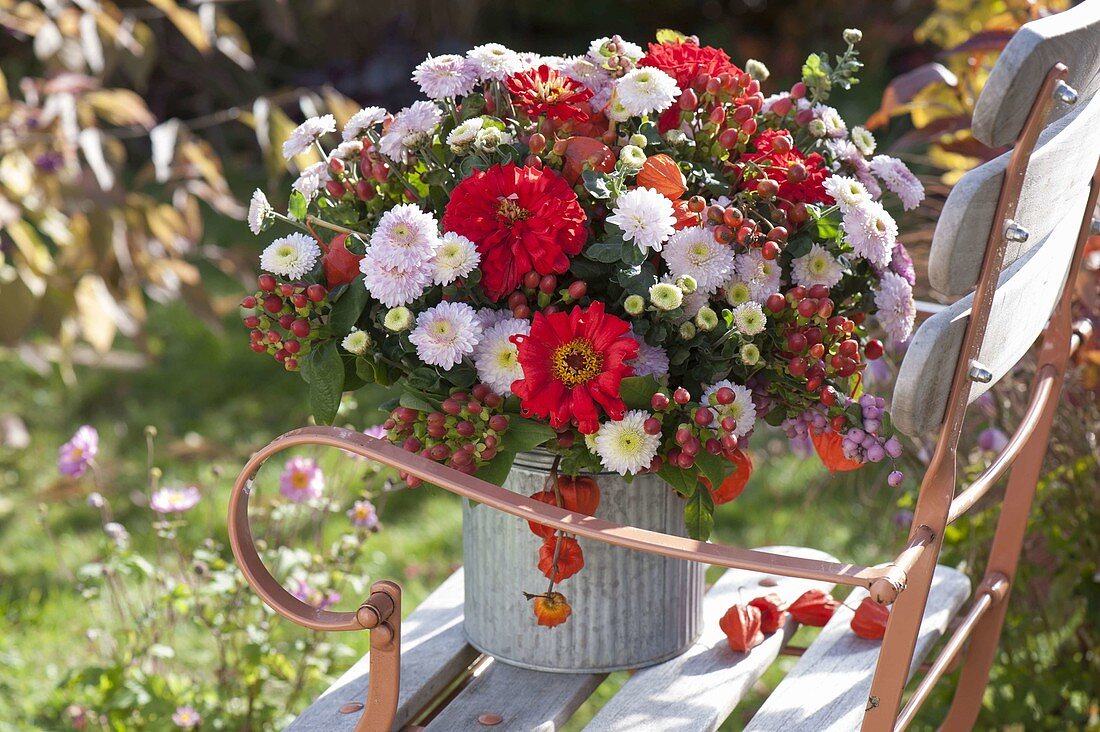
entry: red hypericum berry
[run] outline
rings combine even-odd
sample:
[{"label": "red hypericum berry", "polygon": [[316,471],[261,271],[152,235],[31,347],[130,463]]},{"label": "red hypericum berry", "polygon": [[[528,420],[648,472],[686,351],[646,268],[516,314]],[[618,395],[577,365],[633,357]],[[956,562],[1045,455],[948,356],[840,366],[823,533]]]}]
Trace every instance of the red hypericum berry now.
[{"label": "red hypericum berry", "polygon": [[732,119],[739,124],[742,124],[752,118],[754,113],[751,107],[743,104],[737,107],[732,114]]},{"label": "red hypericum berry", "polygon": [[837,369],[837,374],[842,377],[847,377],[853,375],[859,367],[855,362],[848,362]]},{"label": "red hypericum berry", "polygon": [[873,339],[868,341],[864,347],[864,354],[868,359],[875,360],[883,356],[884,350],[883,343],[877,339]]},{"label": "red hypericum berry", "polygon": [[279,317],[277,321],[280,327],[289,330],[291,326],[295,319],[295,314],[289,313],[283,315]]},{"label": "red hypericum berry", "polygon": [[245,317],[241,320],[245,326],[249,328],[255,328],[259,325],[260,321],[259,317],[254,315],[250,315]]},{"label": "red hypericum berry", "polygon": [[843,415],[838,415],[832,418],[830,424],[835,432],[839,433],[843,432],[847,424],[847,416],[842,414]]},{"label": "red hypericum berry", "polygon": [[807,293],[807,289],[803,286],[799,285],[791,289],[789,293],[795,301],[801,301],[806,297]]},{"label": "red hypericum berry", "polygon": [[733,432],[736,428],[737,423],[735,418],[731,415],[727,415],[721,419],[720,425],[722,429],[728,432]]},{"label": "red hypericum berry", "polygon": [[782,294],[774,293],[767,298],[766,303],[767,309],[773,313],[782,312],[786,306],[786,301]]},{"label": "red hypericum berry", "polygon": [[780,596],[774,593],[752,599],[748,604],[761,612],[761,631],[766,634],[774,633],[781,627],[786,619],[787,614],[783,607],[785,603]]},{"label": "red hypericum berry", "polygon": [[449,415],[455,416],[461,413],[462,409],[462,405],[456,398],[447,398],[442,402],[441,407],[442,411]]},{"label": "red hypericum berry", "polygon": [[801,357],[794,357],[788,363],[788,371],[795,376],[801,376],[805,374],[807,369],[807,361]]},{"label": "red hypericum berry", "polygon": [[267,292],[273,292],[277,285],[275,277],[270,274],[263,274],[258,277],[258,285],[261,290]]},{"label": "red hypericum berry", "polygon": [[275,360],[282,363],[288,358],[290,354],[284,349],[280,348],[281,349],[277,349],[274,355]]},{"label": "red hypericum berry", "polygon": [[757,192],[763,199],[768,200],[775,198],[779,191],[779,184],[769,178],[765,178],[760,180],[757,187]]},{"label": "red hypericum berry", "polygon": [[522,305],[527,305],[528,301],[526,295],[519,291],[515,291],[508,296],[507,304],[510,309],[514,309]]},{"label": "red hypericum berry", "polygon": [[720,106],[717,106],[712,109],[708,115],[708,121],[717,127],[721,127],[726,121],[726,114],[724,108]]},{"label": "red hypericum berry", "polygon": [[375,188],[368,180],[362,179],[355,183],[355,193],[357,198],[363,201],[370,201],[378,194]]},{"label": "red hypericum berry", "polygon": [[726,128],[718,135],[718,144],[724,149],[731,150],[737,146],[739,138],[739,131],[734,128]]},{"label": "red hypericum berry", "polygon": [[290,329],[293,334],[299,338],[305,338],[310,334],[311,330],[309,322],[304,319],[296,319],[291,325]]},{"label": "red hypericum berry", "polygon": [[808,391],[812,393],[817,391],[821,387],[823,383],[823,377],[819,376],[811,376],[807,381],[806,387]]},{"label": "red hypericum berry", "polygon": [[674,438],[676,443],[682,447],[688,443],[692,438],[693,436],[689,428],[684,426],[679,428],[675,431]]},{"label": "red hypericum berry", "polygon": [[261,342],[253,342],[249,344],[252,351],[259,353],[263,353],[267,350],[266,346]]},{"label": "red hypericum berry", "polygon": [[[758,130],[758,121],[754,118],[750,118],[741,125],[741,132],[745,135],[752,135]],[[778,185],[776,182],[776,189],[778,192]]]},{"label": "red hypericum berry", "polygon": [[650,435],[659,435],[662,431],[662,422],[654,417],[648,417],[643,423],[643,428],[646,433]]},{"label": "red hypericum berry", "polygon": [[[692,88],[688,88],[682,92],[677,102],[678,106],[681,110],[688,111],[696,109],[699,101],[698,96]],[[704,89],[706,86],[706,82],[703,83]]]},{"label": "red hypericum berry", "polygon": [[828,297],[830,293],[830,288],[822,284],[815,284],[809,288],[807,294],[811,297],[819,299],[821,298]]},{"label": "red hypericum berry", "polygon": [[832,315],[835,305],[831,298],[826,297],[820,299],[818,302],[818,308],[817,313],[819,317],[826,319]]},{"label": "red hypericum berry", "polygon": [[799,623],[816,627],[823,627],[832,616],[840,605],[839,601],[835,600],[830,594],[817,589],[813,589],[806,592],[794,601],[787,610],[791,616]]},{"label": "red hypericum berry", "polygon": [[338,175],[345,171],[345,166],[344,161],[339,158],[334,157],[329,160],[328,166],[331,172]]},{"label": "red hypericum berry", "polygon": [[528,141],[528,147],[530,152],[535,155],[539,155],[546,149],[547,143],[547,138],[541,133],[537,132],[532,134]]},{"label": "red hypericum berry", "polygon": [[758,607],[750,605],[734,604],[725,614],[719,622],[720,627],[727,637],[727,642],[731,650],[743,653],[760,644],[764,639],[761,629],[761,613]]},{"label": "red hypericum berry", "polygon": [[306,290],[306,295],[308,299],[314,302],[320,302],[324,300],[328,293],[325,287],[319,284],[311,284]]},{"label": "red hypericum berry", "polygon": [[250,341],[254,343],[259,342],[263,340],[264,335],[263,331],[259,329],[255,329],[250,332]]},{"label": "red hypericum berry", "polygon": [[803,330],[803,332],[806,337],[809,344],[814,345],[822,342],[822,333],[819,327],[811,326]]},{"label": "red hypericum berry", "polygon": [[575,281],[567,288],[567,292],[570,298],[574,300],[578,300],[585,296],[587,292],[587,283],[584,281]]},{"label": "red hypericum berry", "polygon": [[857,608],[850,622],[851,629],[859,637],[870,640],[879,640],[884,637],[890,614],[889,608],[876,602],[871,597],[865,597]]},{"label": "red hypericum berry", "polygon": [[722,445],[718,439],[714,438],[709,438],[704,445],[706,452],[712,455],[720,455],[723,451]]},{"label": "red hypericum berry", "polygon": [[526,289],[533,290],[537,288],[542,278],[540,274],[536,271],[532,270],[524,274],[523,280],[523,284]]},{"label": "red hypericum berry", "polygon": [[820,402],[826,406],[831,406],[836,403],[837,393],[831,386],[825,386],[822,390],[819,396]]},{"label": "red hypericum berry", "polygon": [[841,342],[838,346],[838,353],[849,358],[858,352],[858,342],[852,339],[848,339]]},{"label": "red hypericum berry", "polygon": [[301,343],[297,340],[293,339],[289,339],[284,342],[284,349],[292,354],[296,354],[300,352],[301,348]]},{"label": "red hypericum berry", "polygon": [[787,349],[789,352],[797,354],[807,347],[807,339],[801,332],[792,332],[787,337]]},{"label": "red hypericum berry", "polygon": [[690,393],[682,387],[678,387],[673,393],[673,399],[677,404],[682,405],[686,404],[690,401],[691,397]]},{"label": "red hypericum berry", "polygon": [[288,371],[296,371],[299,366],[297,359],[287,357],[283,362],[284,368]]},{"label": "red hypericum berry", "polygon": [[304,293],[296,293],[291,296],[291,301],[292,305],[296,308],[304,308],[308,304],[308,300]]},{"label": "red hypericum berry", "polygon": [[822,359],[825,353],[824,343],[818,342],[811,345],[808,352],[811,357],[815,359]]},{"label": "red hypericum berry", "polygon": [[687,453],[686,451],[682,451],[679,456],[677,462],[677,466],[685,470],[689,470],[695,466],[695,460],[693,455]]},{"label": "red hypericum berry", "polygon": [[287,283],[283,283],[279,285],[279,291],[284,297],[288,297],[295,293],[294,285]]},{"label": "red hypericum berry", "polygon": [[494,393],[490,393],[484,398],[483,402],[485,406],[491,409],[496,409],[502,406],[504,401],[500,395]]},{"label": "red hypericum berry", "polygon": [[817,313],[818,301],[813,298],[805,298],[799,302],[797,309],[800,316],[808,319]]},{"label": "red hypericum berry", "polygon": [[662,392],[655,392],[651,398],[651,408],[657,411],[663,411],[668,408],[670,401],[668,396]]},{"label": "red hypericum berry", "polygon": [[714,420],[714,414],[708,407],[701,407],[696,409],[693,415],[693,418],[696,424],[702,427],[709,426]]},{"label": "red hypericum berry", "polygon": [[575,434],[571,431],[567,431],[558,434],[557,439],[558,445],[564,449],[572,447],[575,442]]},{"label": "red hypericum berry", "polygon": [[480,383],[473,386],[471,390],[471,396],[475,399],[483,402],[486,397],[491,393],[491,389],[487,384]]},{"label": "red hypericum berry", "polygon": [[513,315],[516,319],[525,320],[531,317],[531,308],[527,305],[522,305],[512,309]]},{"label": "red hypericum berry", "polygon": [[734,239],[734,233],[732,229],[723,224],[716,227],[713,232],[713,238],[718,244],[728,245],[732,243]]},{"label": "red hypericum berry", "polygon": [[790,223],[796,227],[806,223],[809,219],[809,211],[807,206],[803,203],[798,203],[791,207],[787,214],[787,218]]},{"label": "red hypericum berry", "polygon": [[272,329],[266,332],[266,340],[270,343],[276,343],[280,342],[281,338],[280,334],[276,331]]},{"label": "red hypericum berry", "polygon": [[806,84],[800,81],[791,86],[790,93],[791,97],[798,99],[804,97],[807,92]]},{"label": "red hypericum berry", "polygon": [[761,252],[763,259],[771,261],[777,259],[781,251],[780,248],[776,242],[771,240],[766,240],[763,245]]},{"label": "red hypericum berry", "polygon": [[721,437],[720,442],[725,451],[730,452],[735,451],[738,447],[739,441],[737,436],[732,434],[726,434]]},{"label": "red hypericum berry", "polygon": [[689,211],[693,213],[702,213],[706,207],[706,201],[702,196],[696,195],[689,198],[687,206]]},{"label": "red hypericum berry", "polygon": [[503,432],[507,430],[509,425],[509,421],[507,417],[503,415],[495,415],[489,418],[489,428],[497,432]]},{"label": "red hypericum berry", "polygon": [[284,303],[282,299],[277,295],[272,294],[264,297],[263,306],[265,310],[273,314],[280,312],[282,310]]},{"label": "red hypericum berry", "polygon": [[250,309],[256,307],[258,303],[257,298],[254,296],[250,295],[243,298],[241,302],[241,307]]},{"label": "red hypericum berry", "polygon": [[549,294],[553,293],[557,286],[557,279],[554,275],[548,274],[542,277],[539,282],[538,288],[542,293]]}]

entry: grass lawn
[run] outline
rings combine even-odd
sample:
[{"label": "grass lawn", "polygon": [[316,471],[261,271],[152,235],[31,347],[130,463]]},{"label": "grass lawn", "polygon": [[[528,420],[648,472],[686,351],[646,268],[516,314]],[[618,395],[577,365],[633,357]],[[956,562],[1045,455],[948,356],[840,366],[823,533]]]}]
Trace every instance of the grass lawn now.
[{"label": "grass lawn", "polygon": [[[92,482],[59,479],[55,465],[57,448],[81,423],[93,423],[102,435],[100,487],[139,548],[152,543],[152,517],[141,502],[146,470],[145,425],[158,427],[157,462],[169,482],[198,484],[205,498],[190,516],[187,540],[225,539],[224,509],[230,484],[249,453],[277,434],[306,423],[305,389],[275,364],[248,351],[243,333],[229,322],[223,335],[212,334],[179,305],[155,308],[150,347],[159,355],[153,367],[133,373],[78,371],[76,384],[65,385],[55,373],[37,373],[11,356],[0,356],[0,412],[20,416],[31,434],[29,448],[0,450],[0,731],[34,729],[29,721],[74,663],[94,652],[89,629],[113,635],[127,630],[103,599],[83,597],[75,573],[103,550],[103,534],[97,512],[85,504]],[[869,564],[884,561],[903,538],[891,521],[897,493],[885,487],[885,474],[869,469],[831,480],[815,459],[803,460],[791,454],[782,435],[759,435],[752,446],[757,469],[744,495],[717,512],[717,539],[741,545],[796,544],[816,546],[843,559]],[[392,578],[402,582],[410,610],[461,562],[460,500],[449,494],[426,489],[388,494],[381,511],[384,530],[371,539],[361,562],[362,573],[373,579]],[[210,646],[192,627],[176,641],[180,660],[194,668],[213,663]],[[359,393],[343,419],[363,428],[381,419],[373,407],[380,395]],[[337,484],[339,458],[330,455],[330,489],[348,503],[360,486]],[[722,729],[738,729],[759,699],[754,699]],[[625,675],[613,675],[593,699],[607,698]],[[591,700],[568,729],[575,729],[599,707]],[[341,638],[362,651],[367,638]],[[773,685],[783,673],[773,668],[764,681]],[[322,687],[305,689],[302,703]],[[356,598],[345,596],[343,605],[354,606]]]}]

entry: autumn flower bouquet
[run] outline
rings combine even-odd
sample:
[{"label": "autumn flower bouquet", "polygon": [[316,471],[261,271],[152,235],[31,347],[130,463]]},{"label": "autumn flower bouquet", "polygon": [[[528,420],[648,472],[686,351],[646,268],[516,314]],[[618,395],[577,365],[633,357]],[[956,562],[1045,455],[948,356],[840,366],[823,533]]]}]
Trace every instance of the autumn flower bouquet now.
[{"label": "autumn flower bouquet", "polygon": [[[737,66],[725,52],[666,30],[646,49],[617,37],[596,39],[580,56],[538,56],[487,43],[461,55],[429,56],[412,75],[427,99],[396,112],[370,106],[349,117],[340,130],[332,114],[307,120],[285,141],[283,155],[300,173],[283,215],[257,190],[247,221],[256,235],[277,226],[293,229],[263,250],[258,291],[243,301],[253,350],[271,355],[307,381],[317,421],[333,421],[343,392],[371,383],[401,386],[385,424],[389,440],[466,473],[501,483],[518,452],[540,448],[555,454],[557,473],[658,474],[682,495],[690,535],[706,538],[714,506],[738,496],[752,467],[743,450],[760,420],[784,428],[793,439],[812,440],[829,468],[841,470],[895,458],[901,453],[882,400],[862,392],[862,371],[889,343],[906,339],[914,322],[913,269],[883,197],[888,192],[907,210],[924,197],[920,183],[899,159],[877,154],[869,131],[846,125],[828,98],[857,82],[859,30],[848,30],[840,56],[810,55],[800,81],[787,91],[767,92],[768,69],[756,60]],[[545,572],[552,577],[562,550],[553,548]],[[562,504],[557,486],[546,499]]]}]

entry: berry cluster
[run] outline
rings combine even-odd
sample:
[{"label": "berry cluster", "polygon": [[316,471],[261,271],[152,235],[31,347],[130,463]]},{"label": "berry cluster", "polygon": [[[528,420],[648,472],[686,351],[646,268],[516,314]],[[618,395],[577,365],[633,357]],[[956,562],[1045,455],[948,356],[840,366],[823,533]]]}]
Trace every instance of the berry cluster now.
[{"label": "berry cluster", "polygon": [[[403,406],[396,407],[382,426],[388,431],[390,440],[407,451],[416,453],[470,475],[496,456],[501,436],[509,428],[509,418],[502,413],[505,400],[486,385],[478,383],[470,391],[455,389],[441,404],[438,410],[429,412]],[[399,475],[411,489],[423,483],[419,478],[403,472]]]},{"label": "berry cluster", "polygon": [[[667,396],[659,392],[652,397],[651,405],[658,415],[672,409],[675,415],[690,418],[678,423],[673,436],[676,446],[668,450],[666,460],[672,465],[686,470],[694,467],[697,455],[703,450],[712,455],[720,455],[731,461],[735,459],[739,444],[735,431],[737,427],[736,420],[729,416],[720,419],[714,410],[707,406],[699,404],[690,407],[692,398],[689,392],[681,387],[673,392],[671,405]],[[735,398],[734,390],[723,386],[713,395],[719,406],[732,404]],[[645,423],[645,430],[650,434],[656,434],[652,429],[660,424],[656,418],[652,418]],[[650,425],[657,421],[658,425]]]},{"label": "berry cluster", "polygon": [[760,223],[747,217],[739,208],[732,206],[724,207],[717,204],[707,206],[701,196],[695,196],[687,202],[689,210],[697,213],[705,211],[707,221],[713,225],[713,235],[716,242],[725,245],[736,243],[746,248],[759,248],[764,259],[775,260],[779,255],[788,238],[788,230],[782,226],[772,226],[765,234]]},{"label": "berry cluster", "polygon": [[547,316],[561,310],[561,306],[577,302],[587,294],[588,284],[582,280],[576,280],[566,288],[559,291],[559,278],[552,274],[542,275],[533,270],[526,273],[519,287],[507,297],[507,306],[512,312],[514,318],[526,320],[531,318],[533,306]]},{"label": "berry cluster", "polygon": [[323,318],[329,311],[326,288],[321,284],[279,283],[272,274],[263,274],[258,277],[258,291],[242,299],[241,306],[247,311],[242,318],[244,325],[250,329],[250,346],[256,353],[269,353],[289,371],[298,371],[300,356],[308,352],[312,343],[319,338],[318,332]]}]

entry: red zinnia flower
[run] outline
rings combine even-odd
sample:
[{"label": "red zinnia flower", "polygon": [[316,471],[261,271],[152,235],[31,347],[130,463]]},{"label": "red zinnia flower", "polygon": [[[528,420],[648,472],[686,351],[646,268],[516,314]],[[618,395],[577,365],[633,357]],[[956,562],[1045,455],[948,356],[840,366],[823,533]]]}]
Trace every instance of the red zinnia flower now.
[{"label": "red zinnia flower", "polygon": [[[804,155],[796,146],[784,144],[776,150],[776,139],[784,137],[789,144],[791,133],[785,130],[765,130],[752,140],[757,152],[743,154],[740,159],[752,164],[746,166],[746,180],[743,187],[747,190],[755,190],[760,180],[765,176],[779,184],[778,196],[782,201],[782,206],[800,202],[811,203],[823,203],[830,200],[822,185],[829,174],[823,158],[819,153]],[[790,169],[799,164],[796,176]]]},{"label": "red zinnia flower", "polygon": [[465,236],[475,243],[481,256],[482,283],[489,297],[495,301],[515,290],[526,272],[534,270],[543,275],[565,273],[569,266],[569,256],[578,254],[587,239],[586,216],[573,190],[561,176],[548,168],[518,167],[511,163],[505,166],[495,165],[485,171],[476,171],[456,186],[446,207],[442,223],[444,229]]},{"label": "red zinnia flower", "polygon": [[524,113],[530,119],[535,119],[544,114],[551,119],[560,120],[576,119],[579,123],[586,121],[589,116],[583,104],[592,98],[593,93],[578,82],[543,64],[536,69],[530,69],[512,74],[505,81],[505,85],[512,97],[513,106]]},{"label": "red zinnia flower", "polygon": [[511,336],[518,349],[518,359],[525,377],[512,383],[512,391],[521,399],[521,412],[548,419],[555,429],[574,423],[583,434],[592,434],[599,429],[599,406],[613,420],[623,419],[626,407],[620,395],[621,379],[633,375],[633,368],[624,362],[637,357],[638,342],[627,334],[630,327],[625,321],[605,313],[603,303],[595,301],[586,310],[576,305],[571,313],[557,312],[547,315],[536,312],[529,336]]}]

